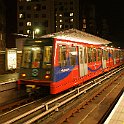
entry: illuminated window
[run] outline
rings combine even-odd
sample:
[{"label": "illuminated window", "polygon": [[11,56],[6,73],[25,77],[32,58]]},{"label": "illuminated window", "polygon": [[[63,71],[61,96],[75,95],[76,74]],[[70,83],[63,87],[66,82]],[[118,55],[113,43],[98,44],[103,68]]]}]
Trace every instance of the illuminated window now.
[{"label": "illuminated window", "polygon": [[83,19],[83,23],[86,23],[86,19]]},{"label": "illuminated window", "polygon": [[3,36],[1,32],[0,39],[3,40]]},{"label": "illuminated window", "polygon": [[70,13],[70,16],[73,16],[73,13]]},{"label": "illuminated window", "polygon": [[62,20],[59,21],[62,22]]},{"label": "illuminated window", "polygon": [[25,1],[30,2],[32,0],[27,0]]},{"label": "illuminated window", "polygon": [[66,46],[64,45],[59,45],[59,57],[58,55],[59,59],[59,65],[62,66],[66,66],[67,64],[67,58],[66,51],[67,53]]},{"label": "illuminated window", "polygon": [[25,16],[23,14],[19,14],[19,18],[23,18]]},{"label": "illuminated window", "polygon": [[60,28],[62,28],[62,25],[60,25]]},{"label": "illuminated window", "polygon": [[70,19],[70,22],[73,22],[73,19]]},{"label": "illuminated window", "polygon": [[62,17],[62,14],[59,14],[60,17]]},{"label": "illuminated window", "polygon": [[83,24],[83,28],[86,28],[86,24]]},{"label": "illuminated window", "polygon": [[31,30],[27,30],[27,34],[30,34],[31,32]]},{"label": "illuminated window", "polygon": [[[50,68],[52,64],[52,46],[44,46],[44,50],[43,59],[43,68]],[[39,56],[38,58],[40,58]]]},{"label": "illuminated window", "polygon": [[69,50],[69,56],[70,60],[69,58],[70,62],[71,67],[72,66],[76,65],[76,54],[77,56],[76,47],[74,46],[72,47],[70,47]]},{"label": "illuminated window", "polygon": [[27,26],[31,26],[31,22],[27,22]]}]

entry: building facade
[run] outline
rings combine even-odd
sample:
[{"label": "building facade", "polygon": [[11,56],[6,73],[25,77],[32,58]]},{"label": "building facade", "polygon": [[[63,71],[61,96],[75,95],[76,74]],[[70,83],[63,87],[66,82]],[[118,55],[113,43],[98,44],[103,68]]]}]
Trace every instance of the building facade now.
[{"label": "building facade", "polygon": [[6,47],[5,38],[6,40],[6,32],[5,34],[6,30],[6,11],[5,6],[3,2],[3,0],[0,0],[0,51],[4,51]]},{"label": "building facade", "polygon": [[5,54],[6,42],[5,44],[6,36],[6,32],[5,34],[6,30],[6,11],[5,6],[2,0],[0,0],[0,74],[3,74],[5,71]]},{"label": "building facade", "polygon": [[42,35],[60,31],[67,29],[74,28],[79,29],[79,0],[40,0],[17,0],[17,33],[31,36],[35,33],[35,35],[38,35],[36,31],[34,30],[38,28],[40,30],[39,35]]}]

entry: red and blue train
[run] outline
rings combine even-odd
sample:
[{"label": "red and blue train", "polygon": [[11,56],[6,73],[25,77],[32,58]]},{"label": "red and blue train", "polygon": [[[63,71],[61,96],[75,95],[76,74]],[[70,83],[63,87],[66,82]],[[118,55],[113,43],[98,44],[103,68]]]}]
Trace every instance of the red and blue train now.
[{"label": "red and blue train", "polygon": [[43,36],[39,38],[31,39],[32,38],[27,39],[24,43],[22,55],[22,59],[19,74],[18,86],[21,86],[30,87],[34,89],[49,90],[50,94],[56,94],[83,83],[90,79],[95,77],[116,67],[122,65],[124,62],[124,50],[122,49],[110,47],[108,46],[111,42],[109,41],[92,35],[75,29],[71,29],[69,30],[65,30],[65,31],[52,34]]}]

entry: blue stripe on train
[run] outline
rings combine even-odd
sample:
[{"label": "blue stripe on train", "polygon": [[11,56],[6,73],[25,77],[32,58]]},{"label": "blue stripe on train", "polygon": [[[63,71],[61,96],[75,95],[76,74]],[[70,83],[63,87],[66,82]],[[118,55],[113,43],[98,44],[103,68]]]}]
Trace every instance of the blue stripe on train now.
[{"label": "blue stripe on train", "polygon": [[61,68],[60,66],[56,66],[58,67],[54,67],[54,82],[57,82],[63,79],[69,75],[75,66],[66,66]]},{"label": "blue stripe on train", "polygon": [[88,67],[88,70],[92,72],[95,72],[101,68],[102,68],[102,66],[101,64],[98,68],[94,69],[92,69]]}]

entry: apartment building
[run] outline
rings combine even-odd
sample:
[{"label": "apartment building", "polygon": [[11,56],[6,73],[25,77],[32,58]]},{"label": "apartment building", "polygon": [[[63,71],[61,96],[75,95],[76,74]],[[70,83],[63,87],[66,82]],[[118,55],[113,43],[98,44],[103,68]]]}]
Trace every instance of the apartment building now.
[{"label": "apartment building", "polygon": [[0,0],[0,51],[4,51],[6,47],[5,38],[6,40],[6,32],[5,34],[6,30],[6,11],[5,6],[3,2],[3,0]]},{"label": "apartment building", "polygon": [[[79,0],[17,0],[17,33],[26,35],[31,36],[35,33],[35,35],[43,35],[46,34],[61,31],[67,29],[74,28],[79,29]],[[38,29],[41,31],[37,34],[36,34],[36,29]]]}]

